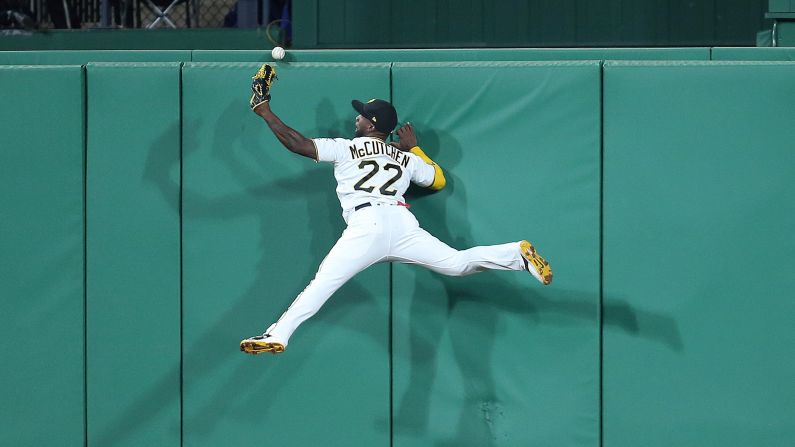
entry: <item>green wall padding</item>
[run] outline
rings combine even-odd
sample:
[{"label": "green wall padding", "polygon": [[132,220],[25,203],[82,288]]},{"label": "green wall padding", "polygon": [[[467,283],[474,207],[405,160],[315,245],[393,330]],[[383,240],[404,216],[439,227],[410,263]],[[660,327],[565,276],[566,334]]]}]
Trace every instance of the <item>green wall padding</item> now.
[{"label": "green wall padding", "polygon": [[[272,105],[286,123],[309,136],[352,136],[354,115],[350,99],[393,98],[402,121],[415,123],[422,146],[447,170],[448,188],[434,195],[415,190],[408,196],[421,225],[456,248],[530,238],[551,261],[556,274],[553,286],[543,287],[523,272],[489,272],[465,278],[447,278],[410,265],[374,265],[341,289],[317,315],[298,330],[285,355],[251,357],[238,352],[238,342],[265,329],[301,291],[343,229],[332,170],[286,151],[248,107],[250,80],[259,63],[189,63],[180,76],[179,63],[90,63],[86,69],[76,66],[1,66],[0,159],[0,332],[4,366],[0,382],[0,446],[122,446],[311,445],[420,446],[600,446],[599,385],[603,379],[603,447],[788,446],[795,437],[793,331],[795,193],[794,62],[607,62],[603,73],[595,61],[412,63],[388,63],[279,63]],[[43,337],[56,337],[56,349],[42,351]],[[180,276],[180,214],[184,249]],[[600,334],[603,338],[603,378],[600,374]],[[599,244],[604,247],[601,285]]]},{"label": "green wall padding", "polygon": [[402,122],[413,122],[425,151],[446,170],[447,187],[436,195],[416,194],[409,199],[422,226],[443,241],[457,248],[530,239],[550,261],[556,277],[552,285],[544,288],[526,272],[486,272],[463,278],[445,277],[416,266],[393,265],[394,429],[396,447],[437,445],[450,446],[508,446],[541,445],[597,447],[598,443],[599,225],[600,63],[594,62],[522,63],[400,63],[393,66],[393,98]]},{"label": "green wall padding", "polygon": [[77,51],[61,50],[59,51],[0,51],[0,65],[36,65],[47,64],[54,65],[67,64],[84,65],[90,62],[175,62],[190,61],[191,51],[170,51],[166,50],[156,51],[136,51],[130,50],[122,51]]},{"label": "green wall padding", "polygon": [[795,228],[795,155],[792,144],[795,139],[795,63],[634,64],[617,62],[604,65],[604,319],[620,319],[635,329],[633,334],[604,328],[604,446],[749,446],[786,447],[795,439],[795,400],[793,347],[795,343],[793,291],[795,287],[795,242],[789,229]]},{"label": "green wall padding", "polygon": [[179,208],[180,113],[180,63],[89,64],[87,68],[88,103],[87,150],[87,335],[88,431],[89,445],[108,446],[180,446],[180,231]]},{"label": "green wall padding", "polygon": [[712,49],[712,60],[721,61],[795,61],[795,48],[772,47],[768,48],[751,48],[745,47],[741,48],[735,47],[716,47]]},{"label": "green wall padding", "polygon": [[78,66],[6,67],[0,67],[0,83],[2,87],[0,169],[0,280],[0,349],[2,357],[0,392],[3,402],[0,408],[0,445],[20,447],[57,446],[71,447],[84,444],[84,394],[83,161],[84,85],[82,68]]},{"label": "green wall padding", "polygon": [[[283,62],[437,62],[460,61],[543,61],[566,60],[600,60],[604,59],[623,60],[709,60],[711,49],[704,47],[692,48],[570,48],[552,49],[530,48],[503,49],[392,49],[354,50],[288,50]],[[244,50],[220,51],[216,50],[197,50],[193,52],[193,61],[204,62],[269,62],[273,60],[268,49],[260,51]]]},{"label": "green wall padding", "polygon": [[[239,340],[260,333],[276,320],[313,277],[321,261],[345,227],[335,192],[336,184],[330,164],[317,164],[284,149],[264,122],[249,110],[250,82],[260,64],[189,64],[183,69],[183,127],[184,367],[184,442],[191,446],[246,445],[312,446],[344,441],[346,445],[389,446],[390,417],[389,398],[389,265],[372,266],[338,291],[318,314],[296,331],[285,354],[252,356],[239,352]],[[353,135],[355,113],[349,102],[355,98],[389,97],[389,66],[385,64],[295,64],[278,67],[279,80],[273,85],[271,106],[287,124],[309,137]]]}]

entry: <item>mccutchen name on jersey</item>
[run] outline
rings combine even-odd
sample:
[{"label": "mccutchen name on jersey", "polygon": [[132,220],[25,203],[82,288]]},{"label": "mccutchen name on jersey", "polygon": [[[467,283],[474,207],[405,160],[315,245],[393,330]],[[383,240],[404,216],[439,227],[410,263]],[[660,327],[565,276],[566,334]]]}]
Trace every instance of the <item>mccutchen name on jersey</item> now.
[{"label": "mccutchen name on jersey", "polygon": [[371,140],[363,142],[363,147],[357,147],[355,144],[349,147],[352,159],[356,159],[374,155],[386,155],[392,158],[404,167],[407,167],[410,159],[404,152],[379,140]]}]

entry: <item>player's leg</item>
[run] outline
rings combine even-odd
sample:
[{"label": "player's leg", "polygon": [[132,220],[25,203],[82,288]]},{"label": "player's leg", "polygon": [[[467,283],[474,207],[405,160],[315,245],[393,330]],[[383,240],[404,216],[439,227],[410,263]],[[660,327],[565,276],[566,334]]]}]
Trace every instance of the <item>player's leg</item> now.
[{"label": "player's leg", "polygon": [[439,273],[451,276],[463,276],[487,270],[526,270],[545,285],[552,281],[552,273],[548,263],[540,256],[529,242],[523,241],[487,246],[478,246],[463,250],[456,250],[413,223],[417,221],[412,217],[406,225],[406,229],[400,238],[393,243],[390,260],[421,265]]},{"label": "player's leg", "polygon": [[351,278],[369,266],[386,258],[386,238],[380,237],[379,224],[366,219],[352,220],[348,227],[322,262],[314,278],[309,284],[295,299],[284,314],[261,335],[242,340],[240,346],[242,351],[254,354],[265,352],[279,353],[283,351],[292,335],[299,325],[314,315],[334,293]]},{"label": "player's leg", "polygon": [[454,249],[420,228],[408,234],[394,246],[392,257],[396,261],[421,265],[439,273],[451,276],[463,276],[490,269],[499,270],[523,270],[523,265],[518,243],[511,243],[489,246],[478,246],[463,250]]}]

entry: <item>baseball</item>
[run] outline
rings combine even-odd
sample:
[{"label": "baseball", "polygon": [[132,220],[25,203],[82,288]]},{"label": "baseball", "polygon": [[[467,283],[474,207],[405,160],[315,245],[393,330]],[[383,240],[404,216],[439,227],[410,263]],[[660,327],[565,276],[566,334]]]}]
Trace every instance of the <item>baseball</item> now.
[{"label": "baseball", "polygon": [[283,59],[285,55],[285,51],[283,47],[278,46],[273,48],[271,54],[274,60],[279,60]]}]

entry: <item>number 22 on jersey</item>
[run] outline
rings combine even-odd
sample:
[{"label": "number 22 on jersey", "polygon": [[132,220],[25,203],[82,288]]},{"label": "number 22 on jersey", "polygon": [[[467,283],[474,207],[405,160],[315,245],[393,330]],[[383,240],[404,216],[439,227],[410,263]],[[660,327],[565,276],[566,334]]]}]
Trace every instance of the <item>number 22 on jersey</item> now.
[{"label": "number 22 on jersey", "polygon": [[364,160],[357,166],[363,170],[369,170],[354,186],[355,191],[356,190],[364,191],[368,193],[372,193],[376,186],[375,185],[365,186],[366,183],[382,168],[385,172],[390,171],[395,171],[393,176],[380,186],[379,191],[382,195],[393,196],[397,194],[397,190],[393,189],[389,189],[404,173],[399,165],[391,163],[387,163],[381,168],[379,164],[373,160]]}]

